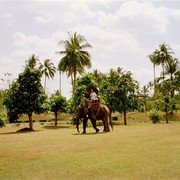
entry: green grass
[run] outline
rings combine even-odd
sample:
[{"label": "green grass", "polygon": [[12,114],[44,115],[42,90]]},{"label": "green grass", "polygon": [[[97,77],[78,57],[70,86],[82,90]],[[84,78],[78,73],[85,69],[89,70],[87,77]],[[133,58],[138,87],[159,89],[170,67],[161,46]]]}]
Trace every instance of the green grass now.
[{"label": "green grass", "polygon": [[102,133],[102,127],[99,127],[101,132],[96,135],[91,127],[87,129],[87,134],[85,135],[77,133],[75,129],[69,125],[69,128],[58,128],[38,126],[36,128],[37,131],[28,133],[16,133],[18,127],[0,128],[0,179],[84,179],[166,179],[178,179],[180,176],[179,166],[180,168],[180,124],[178,121],[167,124],[162,123],[158,124],[145,123],[137,124],[130,124],[127,126],[115,126],[113,132],[107,133]]}]

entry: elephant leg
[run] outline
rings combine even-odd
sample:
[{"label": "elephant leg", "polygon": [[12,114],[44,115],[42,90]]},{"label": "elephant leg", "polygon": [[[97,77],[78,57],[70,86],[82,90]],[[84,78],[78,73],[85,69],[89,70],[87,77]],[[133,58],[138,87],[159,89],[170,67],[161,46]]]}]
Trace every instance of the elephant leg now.
[{"label": "elephant leg", "polygon": [[94,119],[90,119],[94,129],[95,129],[97,134],[99,132],[99,130],[96,126],[96,121]]},{"label": "elephant leg", "polygon": [[110,132],[109,124],[108,119],[109,118],[105,118],[103,122],[105,123],[105,132]]},{"label": "elephant leg", "polygon": [[83,132],[81,133],[85,134],[86,133],[87,121],[89,119],[85,118],[83,120]]},{"label": "elephant leg", "polygon": [[103,131],[104,133],[106,129],[106,125],[103,119],[103,125],[104,127]]}]

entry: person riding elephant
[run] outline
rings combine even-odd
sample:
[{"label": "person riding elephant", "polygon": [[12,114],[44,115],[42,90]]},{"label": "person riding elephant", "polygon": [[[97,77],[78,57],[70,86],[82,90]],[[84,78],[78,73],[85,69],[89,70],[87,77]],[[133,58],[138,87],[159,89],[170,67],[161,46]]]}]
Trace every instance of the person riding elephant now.
[{"label": "person riding elephant", "polygon": [[110,124],[112,129],[113,129],[112,121],[111,120],[109,108],[106,105],[100,104],[98,108],[93,108],[93,106],[89,108],[88,109],[88,117],[86,115],[84,111],[84,108],[80,107],[77,108],[76,115],[76,123],[77,131],[80,132],[79,129],[79,121],[82,117],[83,121],[83,133],[86,133],[87,122],[89,117],[92,124],[94,129],[95,129],[96,133],[100,131],[99,130],[96,126],[96,122],[97,120],[101,120],[103,121],[104,129],[103,131],[106,132],[110,132],[109,124]]}]

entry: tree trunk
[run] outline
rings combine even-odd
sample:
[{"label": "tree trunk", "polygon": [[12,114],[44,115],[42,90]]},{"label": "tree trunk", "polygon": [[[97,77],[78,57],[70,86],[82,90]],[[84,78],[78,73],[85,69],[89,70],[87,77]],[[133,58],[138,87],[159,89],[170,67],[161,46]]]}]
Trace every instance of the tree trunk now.
[{"label": "tree trunk", "polygon": [[74,93],[74,86],[73,75],[71,75],[71,79],[72,91],[72,96]]},{"label": "tree trunk", "polygon": [[28,113],[29,123],[29,129],[32,130],[33,130],[33,124],[32,117],[32,113],[30,113],[29,115]]},{"label": "tree trunk", "polygon": [[168,123],[168,111],[167,104],[165,104],[165,115],[166,123]]},{"label": "tree trunk", "polygon": [[[175,90],[171,89],[171,98],[175,97],[174,96],[174,91]],[[171,80],[172,85],[174,80],[173,81],[173,77],[172,73],[170,78]]]},{"label": "tree trunk", "polygon": [[163,81],[164,83],[165,75],[165,70],[163,69],[165,69],[164,65],[164,61],[162,64],[163,74]]},{"label": "tree trunk", "polygon": [[61,70],[59,73],[60,83],[59,88],[60,94],[61,96]]},{"label": "tree trunk", "polygon": [[124,112],[124,125],[127,125],[126,112],[126,110],[122,111]]},{"label": "tree trunk", "polygon": [[154,75],[154,93],[155,95],[156,82],[155,77],[156,79],[155,74],[155,63],[153,63],[153,67]]},{"label": "tree trunk", "polygon": [[57,126],[57,116],[58,116],[57,112],[55,112],[55,126]]},{"label": "tree trunk", "polygon": [[43,76],[45,76],[44,81],[44,91],[47,91],[45,90],[46,86],[46,75]]}]

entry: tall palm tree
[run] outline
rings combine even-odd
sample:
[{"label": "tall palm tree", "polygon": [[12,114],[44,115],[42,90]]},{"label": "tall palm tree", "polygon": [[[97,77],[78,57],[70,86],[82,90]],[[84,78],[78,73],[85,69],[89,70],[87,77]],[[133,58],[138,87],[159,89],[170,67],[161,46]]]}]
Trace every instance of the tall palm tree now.
[{"label": "tall palm tree", "polygon": [[155,69],[156,65],[159,65],[160,64],[159,60],[156,55],[157,52],[156,51],[154,52],[148,56],[150,60],[153,64],[153,69],[154,83],[154,90],[155,92],[156,80],[156,70]]},{"label": "tall palm tree", "polygon": [[[180,69],[180,64],[177,58],[172,58],[171,60],[170,58],[165,67],[165,74],[170,75],[170,80],[173,85],[175,75]],[[175,97],[174,96],[174,90],[172,90],[171,93],[171,98]]]},{"label": "tall palm tree", "polygon": [[168,62],[168,60],[169,62],[171,58],[172,60],[172,55],[173,53],[171,47],[167,44],[164,43],[159,45],[159,49],[155,51],[155,55],[158,60],[158,62],[162,65],[163,73],[162,71],[163,79],[164,81],[165,75],[165,66]]},{"label": "tall palm tree", "polygon": [[42,73],[43,75],[44,73],[45,78],[44,85],[44,89],[46,92],[46,78],[52,78],[53,80],[56,70],[56,69],[54,65],[51,61],[50,59],[45,59],[43,63],[43,64],[40,65],[40,69]]},{"label": "tall palm tree", "polygon": [[37,66],[37,62],[39,62],[39,58],[34,54],[32,54],[26,62],[26,67],[29,67],[33,69]]},{"label": "tall palm tree", "polygon": [[60,60],[58,67],[58,70],[62,72],[66,72],[68,77],[71,77],[72,91],[74,95],[75,88],[75,84],[78,72],[80,74],[82,74],[84,72],[86,67],[89,68],[91,67],[91,62],[90,58],[91,58],[90,54],[86,50],[86,48],[91,48],[91,45],[87,42],[85,38],[79,34],[77,34],[76,32],[72,34],[69,33],[69,39],[64,41],[61,41],[60,44],[64,44],[65,48],[66,49],[57,53],[61,54],[65,56]]}]

